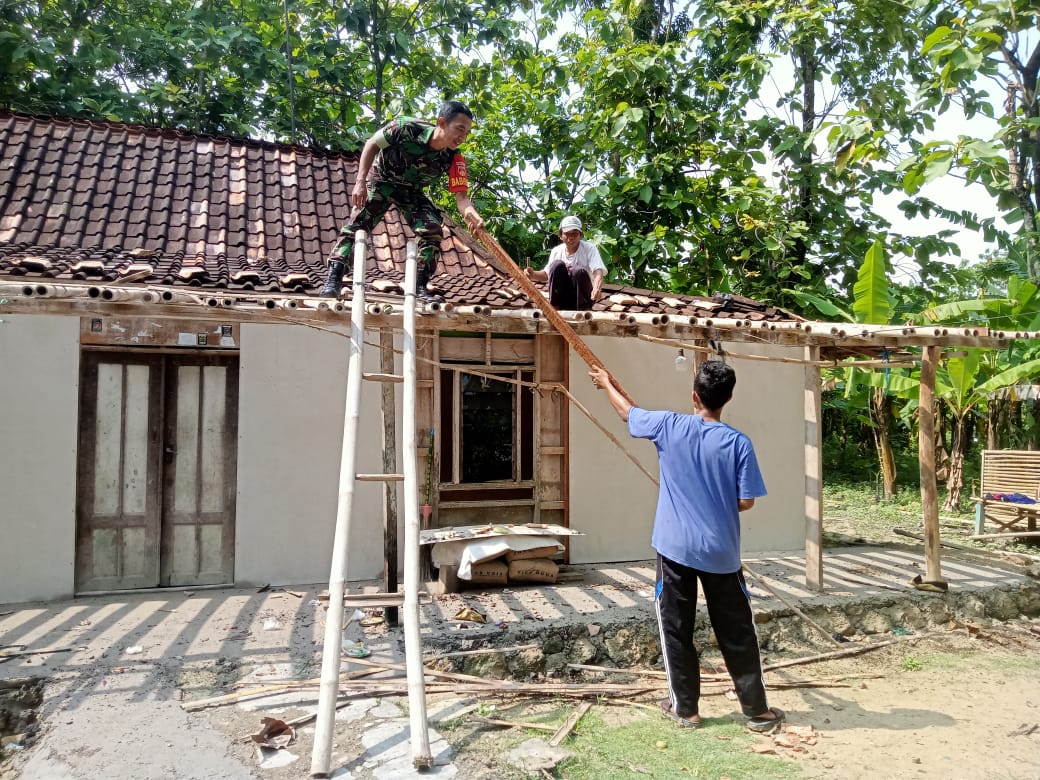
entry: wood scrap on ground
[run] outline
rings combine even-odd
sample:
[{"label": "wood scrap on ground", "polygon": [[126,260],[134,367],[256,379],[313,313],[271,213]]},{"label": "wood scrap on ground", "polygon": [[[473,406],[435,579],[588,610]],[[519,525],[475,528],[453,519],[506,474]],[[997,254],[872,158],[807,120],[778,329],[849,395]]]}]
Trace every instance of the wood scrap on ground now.
[{"label": "wood scrap on ground", "polygon": [[944,635],[949,632],[934,632],[926,634],[902,636],[866,645],[860,645],[835,651],[797,659],[793,659],[764,665],[763,672],[770,671],[781,668],[856,655],[872,651],[903,642],[926,639]]},{"label": "wood scrap on ground", "polygon": [[558,747],[576,726],[582,717],[592,708],[592,702],[583,702],[568,718],[564,724],[559,728],[550,740],[548,744],[552,747]]},{"label": "wood scrap on ground", "polygon": [[495,726],[506,727],[512,727],[557,732],[557,727],[546,724],[539,723],[482,717],[471,718],[472,722]]},{"label": "wood scrap on ground", "polygon": [[464,657],[494,653],[512,653],[524,650],[539,648],[539,644],[529,643],[529,644],[510,646],[512,647],[494,647],[480,648],[468,650],[439,653],[433,655],[425,656],[423,660],[426,662],[450,658]]},{"label": "wood scrap on ground", "polygon": [[[0,649],[0,663],[13,658],[29,656],[69,652],[73,652],[86,649],[85,647],[65,647],[61,648],[48,648],[33,650],[26,650],[10,651],[7,649]],[[22,647],[25,645],[13,645],[9,647]]]},{"label": "wood scrap on ground", "polygon": [[828,642],[836,646],[841,646],[837,639],[835,639],[832,633],[818,623],[813,620],[790,601],[780,594],[778,590],[772,587],[764,577],[753,570],[745,563],[742,566],[743,570],[752,577],[755,581],[787,607],[793,611],[796,615],[809,625],[814,628],[826,638]]},{"label": "wood scrap on ground", "polygon": [[[1037,557],[1023,553],[979,547],[975,547],[947,541],[940,540],[940,546],[952,549],[1004,558],[1021,564],[1028,565],[1036,561]],[[893,528],[894,534],[924,542],[926,538],[921,534],[899,528]],[[1004,536],[1008,534],[999,534],[996,536]],[[968,538],[977,538],[973,535]]]}]

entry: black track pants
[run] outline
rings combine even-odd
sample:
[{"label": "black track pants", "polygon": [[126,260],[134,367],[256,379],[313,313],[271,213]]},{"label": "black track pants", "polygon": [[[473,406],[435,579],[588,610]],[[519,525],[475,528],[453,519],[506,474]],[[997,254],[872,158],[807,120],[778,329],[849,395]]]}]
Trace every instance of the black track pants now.
[{"label": "black track pants", "polygon": [[663,657],[673,709],[681,716],[688,717],[699,713],[700,677],[698,652],[693,642],[699,579],[703,588],[710,621],[744,714],[748,717],[764,713],[768,709],[758,641],[748,591],[741,571],[725,574],[714,574],[687,567],[658,555],[657,561],[656,606]]}]

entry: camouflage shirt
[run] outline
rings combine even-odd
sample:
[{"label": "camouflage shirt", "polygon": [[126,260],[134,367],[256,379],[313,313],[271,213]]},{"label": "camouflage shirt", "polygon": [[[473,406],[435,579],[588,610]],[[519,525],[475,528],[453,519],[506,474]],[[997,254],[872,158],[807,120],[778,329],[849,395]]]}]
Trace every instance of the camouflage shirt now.
[{"label": "camouflage shirt", "polygon": [[434,150],[428,145],[435,129],[433,124],[408,117],[398,117],[377,132],[376,139],[380,149],[369,176],[371,182],[385,181],[422,189],[445,174],[449,174],[449,191],[466,193],[468,189],[465,161],[456,149]]}]

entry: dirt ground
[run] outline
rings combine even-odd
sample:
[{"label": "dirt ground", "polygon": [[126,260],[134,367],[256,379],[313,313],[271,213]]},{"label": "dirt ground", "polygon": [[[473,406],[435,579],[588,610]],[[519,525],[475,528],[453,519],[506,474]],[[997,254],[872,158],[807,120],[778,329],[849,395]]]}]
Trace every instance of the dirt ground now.
[{"label": "dirt ground", "polygon": [[[778,753],[798,760],[809,777],[874,778],[1040,778],[1040,634],[1040,623],[992,624],[978,631],[958,630],[933,639],[888,648],[841,661],[833,661],[783,670],[793,679],[864,675],[864,679],[849,678],[850,688],[774,690],[771,700],[787,711],[790,723],[814,726],[821,738],[803,754],[778,748]],[[784,679],[778,675],[766,681]]]},{"label": "dirt ground", "polygon": [[[300,725],[295,745],[263,756],[249,739],[265,715],[288,720],[314,712],[315,686],[226,704],[199,712],[186,712],[183,703],[287,680],[309,680],[318,677],[324,615],[313,590],[240,591],[149,594],[0,609],[0,647],[50,648],[59,652],[30,653],[0,661],[0,683],[34,675],[45,682],[37,735],[18,740],[33,724],[0,722],[0,734],[16,737],[2,749],[1,780],[258,780],[292,780],[309,777],[314,724]],[[790,728],[774,737],[754,736],[748,745],[731,742],[733,750],[774,754],[778,776],[818,778],[1040,779],[1040,620],[1020,618],[1002,622],[980,616],[936,627],[931,638],[918,638],[852,657],[792,666],[766,673],[772,703],[786,710]],[[474,719],[507,709],[509,701],[455,689],[428,696],[434,768],[420,775],[411,768],[406,696],[362,691],[337,713],[332,765],[339,780],[395,780],[423,777],[508,780],[529,777],[506,756],[521,742],[546,732],[488,728]],[[594,706],[593,713],[612,724],[654,719],[675,738],[731,740],[720,732],[737,718],[737,705],[721,691],[702,699],[706,728],[682,733],[653,711],[654,695],[637,700],[643,707]],[[813,644],[771,642],[765,655],[766,665],[832,650],[818,639]],[[573,711],[574,702],[549,699],[525,700],[514,719],[533,720],[540,713]],[[384,627],[381,645],[373,644],[372,661],[403,663],[402,643]],[[657,774],[621,767],[611,778],[709,776],[675,768]],[[891,633],[853,636],[850,646],[895,638]],[[804,681],[826,681],[830,687],[786,687]],[[722,777],[742,778],[737,761]],[[612,673],[585,682],[624,680]],[[559,768],[547,777],[580,776]],[[614,598],[628,600],[636,591],[619,591]]]},{"label": "dirt ground", "polygon": [[[806,778],[950,780],[955,777],[976,780],[1032,780],[1040,777],[1040,622],[1019,622],[953,631],[932,639],[904,643],[854,657],[791,667],[767,674],[771,704],[785,709],[790,727],[777,735],[753,737],[753,749],[799,765]],[[453,738],[466,743],[465,751],[455,759],[465,778],[519,778],[525,775],[499,761],[488,767],[487,756],[503,756],[520,738],[513,732],[462,729]],[[736,704],[724,696],[706,696],[702,701],[702,715],[708,722],[696,735],[710,736],[713,724],[738,718]],[[843,680],[846,688],[780,688],[783,683],[826,679]],[[641,709],[619,711],[609,707],[611,719],[658,717]],[[645,778],[645,773],[620,769],[614,777]],[[524,704],[525,720],[533,716],[538,708]],[[692,776],[678,771],[665,777]],[[805,657],[803,647],[793,657]],[[676,730],[676,739],[687,734]],[[766,663],[782,659],[766,657]]]}]

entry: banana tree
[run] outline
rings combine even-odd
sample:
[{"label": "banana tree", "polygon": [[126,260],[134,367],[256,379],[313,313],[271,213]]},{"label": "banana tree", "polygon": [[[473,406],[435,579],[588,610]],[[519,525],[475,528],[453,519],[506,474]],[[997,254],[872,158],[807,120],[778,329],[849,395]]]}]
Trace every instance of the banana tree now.
[{"label": "banana tree", "polygon": [[[865,324],[890,324],[896,310],[887,276],[886,257],[881,241],[876,240],[864,256],[853,291],[853,302],[851,312],[825,299],[796,290],[786,291],[806,306],[815,308],[825,316]],[[851,367],[844,369],[843,381],[847,399],[866,389],[866,403],[882,480],[884,498],[893,498],[897,491],[897,469],[891,441],[894,404],[894,396],[890,393],[892,382],[901,383],[900,372],[889,369],[879,373]]]},{"label": "banana tree", "polygon": [[[917,322],[957,324],[962,327],[973,323],[1005,331],[1034,330],[1040,327],[1040,288],[1034,283],[1013,272],[1006,280],[998,285],[1000,295],[984,295],[974,299],[948,302],[930,307],[915,317]],[[987,412],[987,448],[998,448],[1008,439],[1011,406],[1017,403],[1016,395],[1010,388],[1008,392],[990,394],[986,400]],[[980,360],[981,378],[999,375],[1031,360],[1040,354],[1040,349],[1025,342],[1013,342],[1006,351],[986,353]],[[1027,375],[1022,378],[1028,380],[1035,378]]]},{"label": "banana tree", "polygon": [[966,422],[973,410],[986,403],[992,394],[1025,381],[1034,381],[1040,374],[1040,359],[1029,360],[1009,367],[979,382],[986,363],[983,349],[968,349],[964,357],[951,358],[937,371],[936,392],[950,410],[954,419],[951,449],[950,476],[947,481],[947,495],[943,510],[954,512],[959,511],[963,479]]}]

